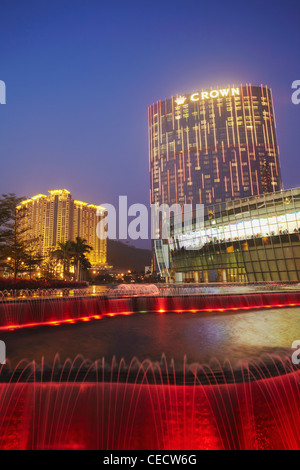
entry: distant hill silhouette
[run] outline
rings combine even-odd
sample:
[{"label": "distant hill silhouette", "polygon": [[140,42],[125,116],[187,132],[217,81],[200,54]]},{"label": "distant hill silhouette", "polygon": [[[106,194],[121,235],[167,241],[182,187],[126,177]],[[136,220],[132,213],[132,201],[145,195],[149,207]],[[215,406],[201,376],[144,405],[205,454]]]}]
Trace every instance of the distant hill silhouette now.
[{"label": "distant hill silhouette", "polygon": [[151,250],[147,249],[140,249],[133,246],[128,245],[119,241],[107,239],[107,263],[117,269],[126,270],[139,271],[137,272],[143,271],[144,273],[145,266],[151,266]]}]

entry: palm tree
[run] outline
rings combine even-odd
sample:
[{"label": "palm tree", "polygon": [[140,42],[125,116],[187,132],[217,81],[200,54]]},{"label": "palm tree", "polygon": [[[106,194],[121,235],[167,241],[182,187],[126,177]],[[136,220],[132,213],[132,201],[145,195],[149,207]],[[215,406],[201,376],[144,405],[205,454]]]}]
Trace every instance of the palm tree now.
[{"label": "palm tree", "polygon": [[53,252],[53,255],[58,259],[62,261],[63,265],[63,270],[64,278],[69,278],[70,274],[70,267],[71,259],[74,257],[75,253],[73,244],[75,243],[70,240],[69,240],[65,242],[59,242],[58,244],[59,248]]},{"label": "palm tree", "polygon": [[72,249],[74,258],[74,262],[76,275],[76,280],[79,281],[80,279],[80,266],[83,266],[82,267],[87,265],[87,259],[85,255],[90,253],[93,249],[94,248],[87,244],[87,240],[77,236],[75,242],[71,242],[72,244]]}]

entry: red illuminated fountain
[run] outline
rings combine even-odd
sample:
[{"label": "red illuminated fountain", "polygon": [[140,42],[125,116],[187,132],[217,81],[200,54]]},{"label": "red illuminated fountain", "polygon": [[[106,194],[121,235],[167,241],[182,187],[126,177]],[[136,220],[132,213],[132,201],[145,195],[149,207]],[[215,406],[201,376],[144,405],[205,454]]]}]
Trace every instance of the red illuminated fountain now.
[{"label": "red illuminated fountain", "polygon": [[43,364],[25,363],[9,375],[2,370],[0,378],[6,382],[0,384],[0,449],[7,449],[187,449],[300,449],[300,440],[298,430],[300,425],[299,400],[299,386],[300,372],[294,370],[289,360],[273,357],[272,373],[277,370],[278,374],[270,378],[269,365],[259,361],[242,365],[238,372],[231,371],[229,365],[226,372],[217,374],[205,367],[198,365],[184,366],[184,372],[178,379],[174,367],[145,361],[141,363],[134,359],[127,369],[122,360],[118,367],[114,363],[107,369],[103,360],[91,364],[78,358],[72,363],[68,361],[60,366],[57,361],[51,370],[43,370]]},{"label": "red illuminated fountain", "polygon": [[243,292],[221,288],[214,293],[211,287],[194,287],[185,288],[167,287],[159,289],[153,285],[124,288],[109,291],[107,295],[92,295],[79,290],[74,292],[67,290],[61,291],[59,296],[49,291],[43,291],[37,292],[27,291],[17,297],[4,295],[0,298],[0,331],[40,325],[70,323],[80,321],[99,320],[105,316],[124,315],[135,313],[156,312],[160,313],[171,312],[181,313],[186,312],[196,313],[203,312],[218,312],[281,307],[300,306],[300,292],[296,290],[282,290],[280,285],[272,285],[272,292],[269,291],[270,285],[264,284],[258,290]]},{"label": "red illuminated fountain", "polygon": [[[61,364],[57,356],[51,369],[43,363],[21,361],[13,371],[5,364],[0,371],[0,449],[7,449],[188,449],[300,449],[299,429],[300,425],[300,372],[288,357],[274,355],[241,364],[233,370],[230,363],[214,366],[184,363],[180,370],[175,370],[175,365],[164,358],[159,363],[146,360],[140,363],[135,357],[128,366],[124,360],[107,365],[103,359],[91,363],[79,356],[73,361],[68,360]],[[194,312],[217,312],[300,305],[300,292],[279,290],[241,293],[216,293],[191,288],[187,291],[168,288],[143,295],[142,291],[133,296],[131,292],[110,292],[107,296],[64,292],[59,297],[45,293],[29,293],[21,298],[4,297],[0,303],[0,327],[5,330],[48,324],[74,323],[78,321],[99,320],[105,316],[122,315],[141,312]]]}]

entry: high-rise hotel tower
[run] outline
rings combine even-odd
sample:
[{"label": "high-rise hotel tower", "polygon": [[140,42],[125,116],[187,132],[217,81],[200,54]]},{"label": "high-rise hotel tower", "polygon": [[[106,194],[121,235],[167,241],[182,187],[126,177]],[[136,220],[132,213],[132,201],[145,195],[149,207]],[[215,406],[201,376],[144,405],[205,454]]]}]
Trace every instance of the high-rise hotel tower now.
[{"label": "high-rise hotel tower", "polygon": [[92,266],[104,265],[106,261],[106,240],[104,235],[99,239],[96,232],[97,225],[101,218],[101,207],[95,205],[73,199],[69,191],[65,189],[49,190],[49,195],[39,194],[21,202],[17,209],[20,211],[25,208],[22,224],[27,228],[26,237],[37,239],[36,251],[40,252],[47,258],[57,247],[59,242],[63,243],[69,240],[75,240],[77,236],[88,241],[86,242],[94,249],[87,255]]},{"label": "high-rise hotel tower", "polygon": [[252,86],[248,84],[199,91],[159,101],[149,107],[149,149],[151,182],[150,199],[152,204],[213,204],[260,194],[280,191],[282,187],[273,103],[271,90],[263,86]]}]

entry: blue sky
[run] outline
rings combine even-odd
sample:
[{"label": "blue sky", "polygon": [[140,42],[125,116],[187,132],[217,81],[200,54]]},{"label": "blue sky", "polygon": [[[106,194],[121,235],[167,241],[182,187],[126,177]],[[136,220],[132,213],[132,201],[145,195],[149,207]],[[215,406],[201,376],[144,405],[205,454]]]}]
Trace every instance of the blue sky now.
[{"label": "blue sky", "polygon": [[0,107],[0,155],[1,161],[0,184],[1,192],[15,192],[21,196],[29,196],[39,193],[46,193],[48,189],[62,187],[69,189],[75,198],[94,203],[116,203],[119,195],[128,195],[130,202],[149,203],[147,108],[154,101],[176,94],[232,83],[266,84],[272,88],[274,100],[283,179],[285,188],[299,186],[300,107],[291,103],[291,83],[300,77],[299,61],[300,39],[300,1],[197,1],[157,0],[147,1],[53,0],[21,1],[1,0],[0,37],[0,80],[5,80],[7,87],[7,104]]}]

